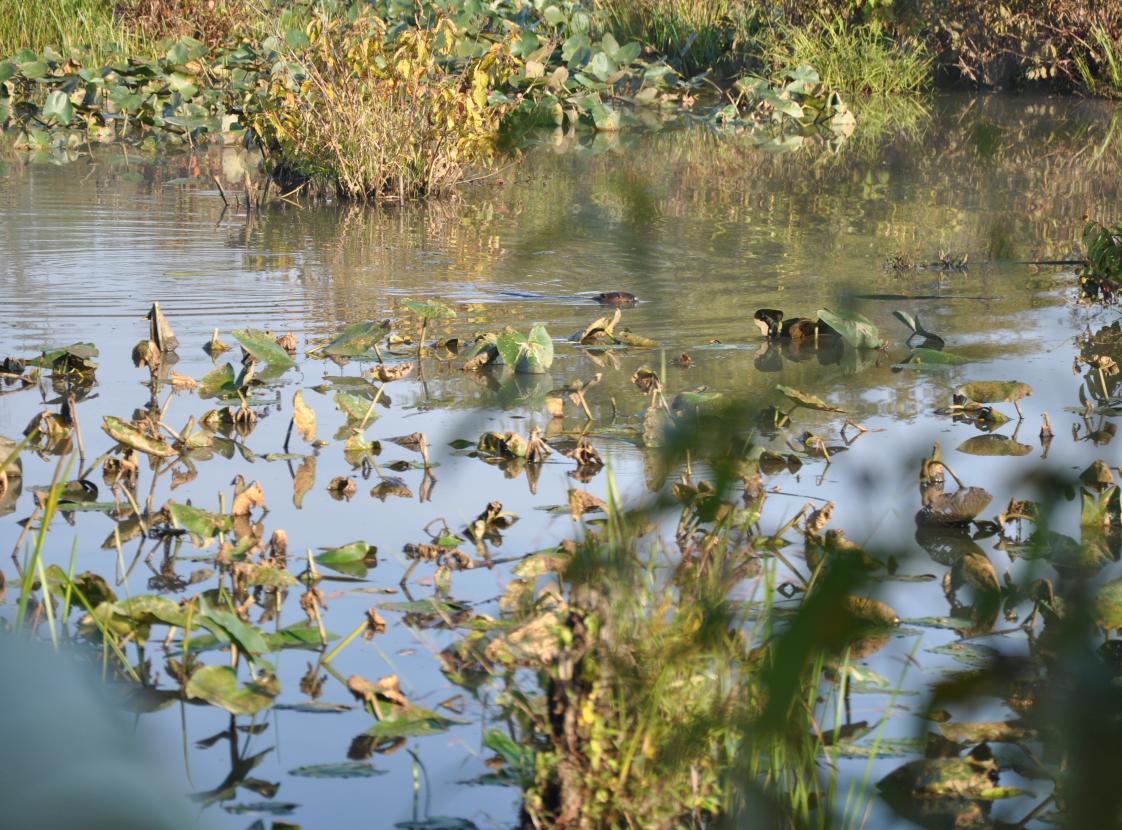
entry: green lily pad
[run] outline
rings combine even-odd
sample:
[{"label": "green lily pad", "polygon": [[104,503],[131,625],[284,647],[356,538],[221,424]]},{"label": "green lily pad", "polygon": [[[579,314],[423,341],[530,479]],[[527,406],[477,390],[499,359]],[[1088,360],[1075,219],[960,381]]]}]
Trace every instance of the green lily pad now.
[{"label": "green lily pad", "polygon": [[346,327],[331,341],[321,351],[327,355],[345,357],[356,357],[371,353],[374,347],[385,335],[390,327],[386,323],[370,321],[354,324]]},{"label": "green lily pad", "polygon": [[496,345],[502,363],[513,368],[517,373],[540,374],[548,370],[553,361],[554,353],[552,340],[544,326],[540,323],[533,326],[527,336],[509,328],[498,335]]},{"label": "green lily pad", "polygon": [[818,397],[791,387],[781,385],[777,385],[776,390],[800,407],[825,412],[844,413],[843,409],[831,406]]},{"label": "green lily pad", "polygon": [[243,348],[247,352],[256,360],[272,368],[279,369],[285,369],[295,365],[293,360],[283,348],[277,344],[274,337],[262,331],[254,329],[233,330],[231,334]]},{"label": "green lily pad", "polygon": [[172,520],[173,526],[189,531],[195,539],[203,543],[197,546],[205,546],[216,536],[229,531],[233,525],[233,518],[228,515],[213,513],[194,506],[169,502],[167,508]]},{"label": "green lily pad", "polygon": [[1022,456],[1030,454],[1033,450],[1031,446],[1021,443],[1010,437],[997,434],[987,434],[971,437],[958,446],[957,450],[964,453],[982,456]]},{"label": "green lily pad", "polygon": [[469,723],[465,720],[446,717],[430,710],[419,707],[396,708],[391,716],[383,719],[366,731],[366,735],[379,739],[390,739],[438,734],[446,730],[451,726]]},{"label": "green lily pad", "polygon": [[147,436],[129,424],[113,416],[104,416],[102,429],[118,443],[143,453],[159,457],[171,457],[177,454],[174,448],[161,439]]},{"label": "green lily pad", "polygon": [[912,349],[908,364],[919,366],[927,365],[942,366],[955,366],[970,363],[971,359],[949,352],[923,347],[917,347]]},{"label": "green lily pad", "polygon": [[289,771],[290,775],[301,777],[314,778],[347,779],[352,778],[366,778],[386,774],[386,771],[377,769],[368,762],[355,761],[351,762],[328,764],[308,765],[298,767]]},{"label": "green lily pad", "polygon": [[364,541],[356,541],[346,545],[322,551],[315,556],[315,563],[339,572],[355,576],[365,576],[368,566],[376,565],[376,558],[377,548],[369,545]]},{"label": "green lily pad", "polygon": [[195,671],[186,685],[185,692],[189,698],[199,699],[225,710],[235,715],[252,715],[271,706],[280,688],[275,679],[264,676],[257,681],[239,687],[236,671],[228,666],[204,666]]},{"label": "green lily pad", "polygon": [[452,319],[456,317],[456,312],[450,307],[444,303],[434,300],[427,300],[423,301],[413,300],[407,300],[402,304],[405,308],[426,320],[437,319]]},{"label": "green lily pad", "polygon": [[883,347],[884,343],[875,324],[859,313],[849,310],[832,311],[828,309],[820,309],[817,313],[819,320],[825,323],[832,329],[837,332],[848,345],[858,349],[879,349]]},{"label": "green lily pad", "polygon": [[236,376],[232,365],[227,363],[206,374],[199,382],[198,393],[201,398],[223,397],[237,393],[237,388],[235,381]]},{"label": "green lily pad", "polygon": [[972,401],[979,403],[996,403],[1017,401],[1032,394],[1032,390],[1029,385],[1016,381],[979,381],[965,384],[957,389],[957,393]]}]

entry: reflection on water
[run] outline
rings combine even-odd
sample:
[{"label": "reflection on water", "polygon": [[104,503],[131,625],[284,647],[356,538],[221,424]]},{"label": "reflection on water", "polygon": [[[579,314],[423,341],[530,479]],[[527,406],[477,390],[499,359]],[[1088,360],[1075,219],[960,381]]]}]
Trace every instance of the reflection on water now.
[{"label": "reflection on water", "polygon": [[[212,332],[250,325],[295,334],[302,348],[355,321],[397,316],[406,297],[432,296],[456,306],[460,316],[445,329],[462,337],[514,323],[545,322],[557,340],[557,359],[548,376],[480,384],[452,362],[426,361],[421,378],[396,383],[369,436],[383,439],[378,464],[352,471],[334,446],[309,462],[263,459],[283,447],[293,389],[302,387],[329,437],[343,421],[320,388],[357,369],[303,361],[245,442],[258,457],[250,469],[266,488],[269,529],[284,528],[293,552],[363,539],[379,547],[379,564],[364,584],[330,583],[326,598],[342,635],[401,578],[403,545],[425,541],[423,530],[437,515],[460,527],[494,499],[522,517],[503,537],[504,555],[541,549],[573,532],[568,515],[538,509],[567,502],[569,462],[545,464],[535,488],[448,445],[484,432],[547,427],[544,394],[574,380],[604,379],[589,393],[593,442],[631,499],[658,475],[626,429],[641,422],[645,401],[628,380],[642,364],[658,370],[669,393],[702,386],[776,404],[776,383],[810,390],[870,429],[847,452],[781,477],[767,507],[775,520],[792,516],[807,499],[835,499],[834,523],[852,539],[925,552],[908,567],[940,576],[978,545],[915,537],[918,459],[939,439],[962,478],[998,493],[1021,494],[1016,455],[984,456],[956,450],[979,431],[933,414],[966,379],[1015,378],[1033,386],[1016,442],[1062,469],[1082,469],[1110,443],[1114,428],[1068,412],[1083,394],[1103,394],[1090,368],[1083,379],[1067,373],[1076,355],[1100,352],[1110,315],[1067,305],[1069,281],[1059,269],[1026,266],[1018,260],[1066,258],[1087,214],[1109,218],[1122,198],[1116,112],[1086,101],[938,98],[919,132],[886,130],[879,142],[778,154],[698,128],[587,139],[549,138],[495,178],[468,188],[457,202],[386,210],[276,205],[260,214],[227,209],[205,173],[221,176],[228,195],[235,193],[246,158],[234,147],[156,161],[110,148],[66,166],[17,163],[0,183],[0,356],[27,356],[41,345],[90,340],[101,350],[101,367],[81,414],[88,426],[146,403],[147,394],[126,356],[144,331],[143,313],[158,299],[182,342],[176,371],[199,379],[214,366],[201,348]],[[363,820],[375,804],[388,824],[430,815],[461,815],[481,827],[513,824],[518,793],[504,788],[462,786],[485,772],[478,723],[410,742],[411,750],[374,758],[383,775],[358,781],[314,780],[288,774],[299,766],[354,758],[367,715],[278,710],[248,730],[208,707],[173,707],[142,718],[208,804],[285,803],[303,827],[332,827]],[[411,699],[431,708],[461,691],[440,674],[438,652],[454,638],[448,631],[392,625],[385,636],[347,649],[335,665],[341,676],[399,674]],[[122,571],[122,595],[209,579],[189,557],[114,562],[115,552],[98,548],[113,525],[99,513],[78,513],[55,532],[48,560],[66,567],[71,540],[77,535],[79,570]],[[893,341],[886,352],[824,352],[761,342],[752,315],[761,306],[801,315],[844,305],[859,308]],[[630,329],[661,342],[659,351],[591,353],[560,341],[604,312],[588,297],[610,289],[635,292],[642,302],[622,314]],[[890,313],[907,309],[971,363],[933,373],[900,368],[907,332]],[[914,618],[960,611],[958,571],[948,599],[939,583],[888,583],[882,597]],[[316,676],[300,651],[276,658],[285,703],[298,704],[316,689],[326,702],[351,703],[342,685]],[[454,594],[492,615],[508,569],[457,573]],[[55,393],[48,389],[0,396],[0,435],[15,436]],[[202,463],[189,487],[194,503],[213,508],[243,460]],[[388,464],[417,457],[385,439],[424,430],[433,449],[435,481],[423,487],[419,470],[390,473]],[[14,504],[0,503],[0,550],[14,545],[33,502],[27,485]],[[888,269],[890,257],[932,262],[943,252],[970,255],[966,272]],[[894,677],[914,642],[905,638],[869,658],[874,669]],[[188,393],[172,399],[169,420],[179,424],[209,407]],[[358,477],[352,503],[333,501],[325,485],[342,473]],[[810,412],[799,422],[838,444],[836,417]],[[853,701],[854,715],[876,722],[885,699],[869,694]],[[51,461],[28,457],[24,479],[35,486],[50,481]],[[241,828],[253,818],[208,808],[212,824]],[[1035,440],[1044,411],[1057,433],[1050,451]],[[293,595],[277,626],[304,619]],[[952,634],[929,629],[920,648],[944,645]],[[480,720],[487,701],[467,700],[464,718]],[[926,671],[951,664],[949,657],[925,655]],[[1023,565],[993,550],[997,571]],[[416,774],[427,783],[417,799],[406,798]],[[152,496],[157,506],[171,495],[163,481]],[[603,497],[604,475],[586,485]],[[785,453],[787,435],[770,439]],[[893,767],[878,760],[874,778]]]}]

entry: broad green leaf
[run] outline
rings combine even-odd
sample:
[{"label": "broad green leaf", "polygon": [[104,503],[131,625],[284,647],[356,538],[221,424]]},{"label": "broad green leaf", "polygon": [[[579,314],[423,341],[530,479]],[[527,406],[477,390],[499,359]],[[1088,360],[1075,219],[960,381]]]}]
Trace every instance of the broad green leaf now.
[{"label": "broad green leaf", "polygon": [[972,401],[979,403],[996,403],[1017,401],[1032,394],[1032,390],[1029,385],[1016,381],[979,381],[962,385],[956,390],[959,394]]},{"label": "broad green leaf", "polygon": [[186,685],[185,692],[188,697],[202,700],[236,715],[252,715],[271,706],[279,690],[279,685],[273,678],[264,678],[239,687],[236,671],[228,666],[204,666],[195,671]]},{"label": "broad green leaf", "polygon": [[509,328],[500,333],[495,341],[502,364],[513,367],[515,372],[529,374],[541,374],[547,371],[552,364],[554,356],[552,340],[544,326],[538,322],[531,329],[528,336]]},{"label": "broad green leaf", "polygon": [[200,623],[204,625],[220,638],[224,635],[237,644],[240,650],[251,659],[269,651],[269,647],[261,632],[256,628],[245,622],[233,612],[208,605],[204,602],[199,613]]},{"label": "broad green leaf", "polygon": [[129,424],[113,416],[104,416],[102,428],[109,436],[119,443],[142,453],[164,458],[171,457],[177,454],[174,448],[160,438],[152,438],[142,433]]},{"label": "broad green leaf", "polygon": [[971,437],[958,446],[957,450],[964,453],[982,456],[1023,456],[1032,453],[1032,447],[1007,436],[996,434],[987,434]]},{"label": "broad green leaf", "polygon": [[222,397],[235,393],[237,389],[235,382],[235,374],[232,364],[226,363],[206,374],[199,382],[198,393],[201,398]]},{"label": "broad green leaf", "polygon": [[66,93],[60,90],[55,90],[48,95],[41,109],[41,116],[46,119],[51,119],[62,125],[68,125],[74,116],[74,107]]},{"label": "broad green leaf", "polygon": [[324,764],[301,766],[289,771],[290,775],[301,777],[314,778],[346,779],[351,778],[366,778],[386,774],[385,770],[376,769],[371,763],[359,761],[331,764]]},{"label": "broad green leaf", "polygon": [[262,331],[254,329],[241,329],[230,332],[236,341],[256,360],[276,369],[285,369],[294,365],[294,361],[282,347],[277,344],[274,337]]},{"label": "broad green leaf", "polygon": [[403,303],[403,306],[415,314],[427,320],[434,319],[451,319],[456,317],[456,312],[449,306],[441,302],[434,300],[419,301],[417,300],[408,300]]},{"label": "broad green leaf", "polygon": [[233,518],[228,515],[214,513],[189,505],[169,502],[166,507],[170,514],[173,526],[187,530],[206,547],[215,536],[229,531],[233,525]]},{"label": "broad green leaf", "polygon": [[438,734],[451,726],[467,723],[463,720],[446,717],[430,710],[413,706],[406,708],[395,708],[391,716],[383,719],[366,731],[366,735],[380,739],[388,739]]},{"label": "broad green leaf", "polygon": [[820,321],[824,322],[832,329],[838,333],[847,344],[858,349],[880,349],[884,344],[877,328],[874,324],[862,315],[854,311],[846,310],[832,311],[828,309],[820,309],[817,314]]},{"label": "broad green leaf", "polygon": [[917,347],[912,350],[909,362],[914,364],[941,365],[955,366],[970,363],[970,359],[948,352],[922,347]]},{"label": "broad green leaf", "polygon": [[315,555],[315,563],[343,573],[356,576],[365,576],[368,566],[376,565],[376,557],[377,549],[363,541],[356,541],[343,546],[325,550]]},{"label": "broad green leaf", "polygon": [[844,410],[831,406],[816,396],[806,393],[794,388],[781,385],[777,385],[776,390],[800,407],[826,412],[843,413]]},{"label": "broad green leaf", "polygon": [[372,353],[374,347],[387,333],[389,327],[385,323],[372,321],[353,324],[347,327],[321,350],[327,355],[347,357],[355,357]]}]

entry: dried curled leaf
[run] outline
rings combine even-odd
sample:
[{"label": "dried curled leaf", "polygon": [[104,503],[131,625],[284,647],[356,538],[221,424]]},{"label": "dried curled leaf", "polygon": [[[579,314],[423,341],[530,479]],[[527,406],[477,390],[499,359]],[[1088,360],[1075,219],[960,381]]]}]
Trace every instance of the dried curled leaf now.
[{"label": "dried curled leaf", "polygon": [[305,442],[312,444],[316,441],[316,416],[314,410],[305,402],[302,390],[296,390],[293,399],[293,419],[296,429]]},{"label": "dried curled leaf", "polygon": [[370,371],[373,378],[383,383],[403,379],[412,373],[415,365],[411,362],[406,362],[391,366],[386,364],[379,363]]},{"label": "dried curled leaf", "polygon": [[258,481],[254,481],[235,495],[232,505],[231,514],[235,516],[245,516],[249,515],[253,507],[266,507],[263,489]]}]

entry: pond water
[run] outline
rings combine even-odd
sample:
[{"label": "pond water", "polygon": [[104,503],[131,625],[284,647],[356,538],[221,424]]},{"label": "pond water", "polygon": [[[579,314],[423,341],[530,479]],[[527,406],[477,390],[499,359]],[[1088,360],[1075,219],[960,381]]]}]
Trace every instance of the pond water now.
[{"label": "pond water", "polygon": [[[648,401],[628,380],[640,365],[658,370],[668,394],[703,386],[760,403],[782,403],[778,383],[814,393],[868,429],[830,463],[809,457],[798,472],[769,477],[764,527],[779,527],[808,501],[836,503],[832,524],[863,545],[897,552],[900,575],[932,575],[929,581],[887,580],[877,594],[906,618],[951,615],[941,582],[948,569],[916,543],[917,469],[936,440],[959,477],[996,495],[987,516],[1033,491],[1026,474],[1039,465],[1072,475],[1096,459],[1116,460],[1112,425],[1086,422],[1077,412],[1086,373],[1070,371],[1086,334],[1118,348],[1117,312],[1075,305],[1071,271],[1023,261],[1070,258],[1086,215],[1116,219],[1122,193],[1115,111],[1099,103],[1041,99],[940,97],[909,122],[831,149],[816,142],[783,154],[699,126],[607,137],[544,136],[520,160],[450,203],[386,210],[276,204],[260,213],[225,205],[208,175],[217,175],[232,203],[245,156],[235,147],[154,159],[108,147],[65,164],[15,160],[0,181],[0,356],[33,357],[42,346],[91,341],[100,351],[97,381],[79,407],[89,459],[112,446],[96,425],[149,403],[148,370],[134,368],[127,355],[146,332],[145,311],[158,300],[181,341],[174,371],[199,379],[215,367],[202,348],[212,334],[249,326],[296,335],[302,357],[265,396],[245,453],[197,463],[194,480],[157,479],[151,504],[173,500],[215,510],[237,473],[261,482],[267,503],[266,532],[287,531],[290,558],[361,539],[378,547],[378,564],[363,581],[324,580],[327,628],[345,636],[373,605],[433,595],[432,566],[418,566],[403,594],[403,545],[429,540],[424,528],[440,517],[458,531],[494,499],[520,517],[492,553],[507,563],[453,574],[452,595],[493,616],[515,557],[555,545],[577,531],[566,507],[571,486],[605,497],[608,473],[576,483],[573,462],[555,453],[536,476],[513,476],[449,444],[484,432],[549,428],[543,392],[603,373],[587,399],[595,418],[587,431],[629,504],[644,498],[652,474],[649,453],[634,439]],[[473,697],[443,676],[439,654],[457,632],[417,626],[386,608],[387,632],[349,645],[332,665],[340,677],[398,675],[409,700],[434,710],[448,700],[465,723],[372,759],[381,775],[351,781],[291,775],[296,767],[344,761],[372,719],[359,706],[336,714],[273,708],[231,741],[204,742],[231,724],[217,707],[171,705],[140,717],[139,728],[190,793],[231,787],[201,808],[202,827],[246,827],[262,802],[295,805],[281,817],[306,828],[395,824],[433,817],[459,817],[481,828],[515,826],[520,802],[517,789],[471,784],[486,772],[487,697]],[[374,468],[355,471],[332,436],[346,421],[332,403],[332,378],[358,375],[365,366],[303,359],[303,352],[351,323],[399,317],[406,298],[434,298],[454,306],[459,317],[429,328],[442,337],[544,322],[556,340],[556,359],[547,376],[486,383],[463,374],[458,361],[424,360],[423,373],[391,384],[367,436],[383,441]],[[79,511],[53,527],[44,556],[66,570],[77,539],[76,570],[104,574],[121,597],[167,589],[173,598],[211,585],[207,552],[182,544],[175,559],[150,542],[129,541],[118,560],[109,516]],[[856,307],[892,342],[887,351],[805,359],[777,345],[768,352],[751,317],[763,306],[811,317],[818,308]],[[976,456],[956,449],[980,431],[936,412],[964,381],[1017,379],[1033,387],[1017,434],[1025,456]],[[953,630],[911,625],[867,661],[871,669],[918,692],[962,664],[932,650],[957,639]],[[625,325],[660,344],[658,349],[591,352],[563,339],[605,312],[589,297],[611,289],[634,292],[642,302],[622,312]],[[934,371],[895,368],[909,353],[895,309],[908,311],[970,363]],[[34,504],[32,485],[48,485],[57,459],[25,453],[23,493],[0,510],[0,550],[13,550]],[[56,396],[49,385],[0,396],[0,436],[16,437]],[[294,436],[305,459],[265,459],[283,451],[296,389],[315,410],[324,447],[313,453]],[[284,705],[306,702],[314,651],[288,650],[273,655]],[[790,434],[811,430],[837,445],[844,416],[803,410]],[[164,420],[176,427],[215,405],[190,391],[173,394]],[[966,271],[891,269],[890,256],[933,262],[943,252],[970,255]],[[386,439],[416,432],[428,437],[435,480],[424,486],[417,454]],[[884,693],[854,695],[852,718],[877,722],[889,699]],[[988,540],[980,543],[999,573],[1039,566],[1011,558]],[[328,675],[318,700],[354,706],[344,683]],[[349,501],[333,499],[326,485],[339,475],[356,476],[357,492]],[[378,500],[370,489],[391,475],[402,479],[409,493]],[[1062,508],[1054,528],[1079,537],[1079,503]],[[304,621],[295,589],[271,627]],[[9,586],[2,614],[12,613],[19,592],[14,566],[4,557]],[[1016,820],[1036,802],[1016,798],[994,813]],[[888,737],[910,736],[916,725],[902,716],[889,724]],[[874,782],[902,762],[897,756],[875,761]],[[1049,447],[1037,440],[1044,411],[1056,434]],[[147,651],[168,687],[159,642]],[[1000,720],[1008,712],[997,700],[980,720]],[[897,820],[876,805],[870,827]],[[578,430],[585,419],[568,412],[563,428]],[[152,472],[141,464],[141,489],[147,494]],[[787,452],[784,434],[762,440]],[[1016,651],[1022,643],[977,640]],[[251,770],[233,760],[259,755]],[[999,432],[1014,436],[1016,417]]]}]

